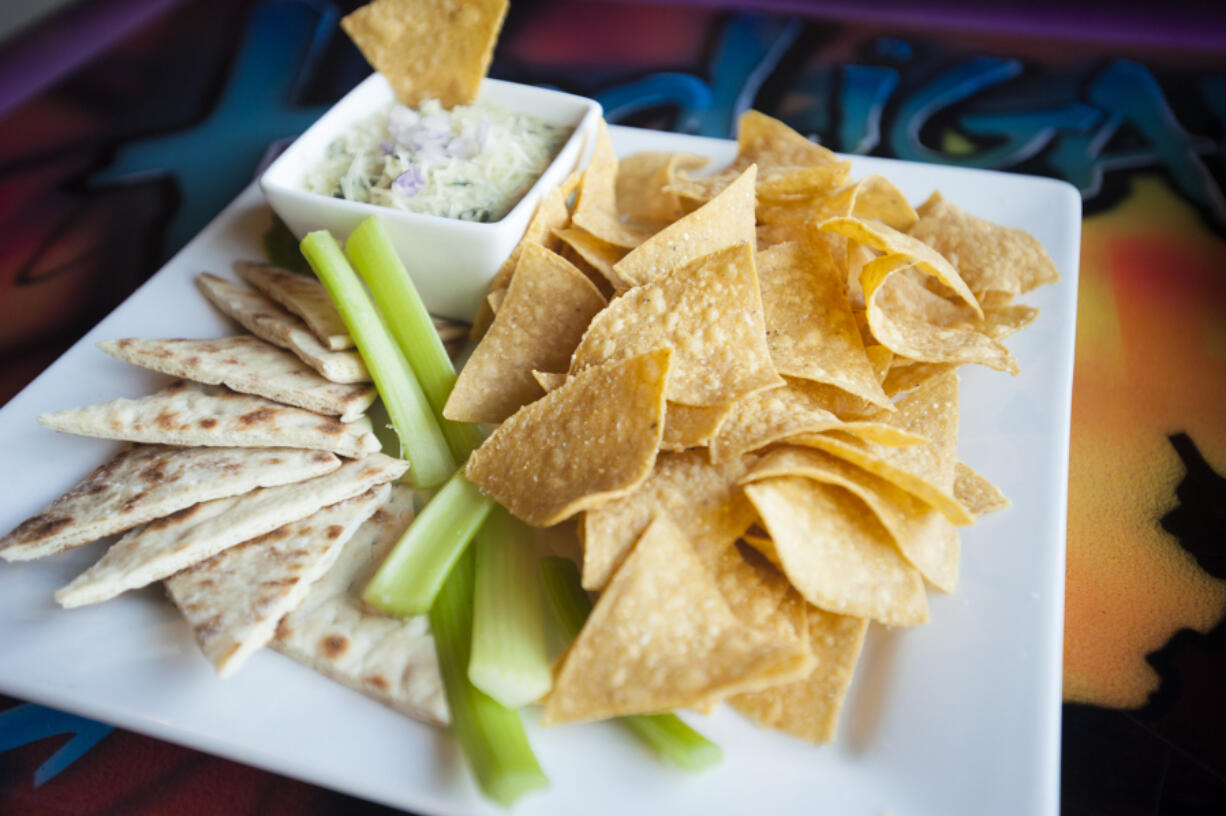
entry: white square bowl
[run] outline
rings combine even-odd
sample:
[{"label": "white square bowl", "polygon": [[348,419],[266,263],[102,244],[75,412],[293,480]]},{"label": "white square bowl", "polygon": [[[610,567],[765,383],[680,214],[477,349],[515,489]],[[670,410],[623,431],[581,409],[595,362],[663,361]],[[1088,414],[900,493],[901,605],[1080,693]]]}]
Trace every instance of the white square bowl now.
[{"label": "white square bowl", "polygon": [[543,174],[503,218],[495,222],[474,222],[417,213],[308,192],[303,183],[309,170],[322,159],[329,144],[348,129],[394,101],[393,91],[383,76],[376,72],[354,88],[287,148],[258,181],[271,207],[299,239],[312,230],[327,229],[342,242],[367,216],[379,215],[431,314],[465,321],[472,320],[494,274],[522,236],[541,196],[564,180],[590,150],[602,108],[596,101],[554,90],[486,78],[481,83],[477,100],[491,102],[513,111],[528,113],[550,123],[575,129]]}]

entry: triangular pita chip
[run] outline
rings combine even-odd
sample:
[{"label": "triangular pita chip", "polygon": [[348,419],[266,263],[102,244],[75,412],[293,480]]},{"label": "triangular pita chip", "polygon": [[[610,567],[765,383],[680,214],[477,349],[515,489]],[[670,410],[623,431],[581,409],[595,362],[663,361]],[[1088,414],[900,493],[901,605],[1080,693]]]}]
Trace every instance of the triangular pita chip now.
[{"label": "triangular pita chip", "polygon": [[684,535],[666,518],[658,518],[645,530],[634,549],[601,596],[579,636],[566,653],[544,711],[543,722],[549,725],[671,710],[715,697],[786,681],[809,667],[805,650],[793,641],[778,639],[739,621]]},{"label": "triangular pita chip", "polygon": [[325,288],[317,279],[264,263],[245,261],[239,261],[234,264],[235,272],[244,280],[289,311],[303,320],[322,345],[331,350],[342,350],[354,347],[354,342]]},{"label": "triangular pita chip", "polygon": [[768,353],[752,250],[748,244],[738,244],[694,261],[620,297],[593,319],[573,357],[571,371],[578,372],[589,366],[638,355],[665,345],[674,351],[668,391],[669,401],[696,406],[723,405],[739,397],[781,383]]},{"label": "triangular pita chip", "polygon": [[406,715],[428,723],[445,725],[449,719],[427,616],[397,617],[375,612],[361,600],[362,590],[413,518],[413,488],[394,485],[389,498],[346,544],[334,566],[312,588],[297,609],[282,618],[271,646],[291,658]]},{"label": "triangular pita chip", "polygon": [[528,243],[522,251],[516,273],[490,327],[460,373],[443,412],[447,418],[455,421],[499,423],[542,394],[532,370],[564,372],[592,317],[604,307],[606,301],[593,284],[569,262],[538,244]]},{"label": "triangular pita chip", "polygon": [[648,476],[656,457],[664,421],[664,392],[670,372],[669,349],[659,349],[627,360],[589,368],[510,417],[470,456],[465,473],[474,484],[523,520],[538,526],[548,526],[631,491]]},{"label": "triangular pita chip", "polygon": [[101,602],[162,579],[240,543],[306,517],[319,510],[402,476],[409,463],[377,453],[363,459],[351,461],[331,473],[293,485],[264,488],[241,495],[202,502],[132,531],[110,547],[100,560],[56,593],[56,600],[66,608]]},{"label": "triangular pita chip", "polygon": [[146,523],[181,510],[196,503],[244,493],[258,487],[282,485],[322,475],[338,468],[342,462],[329,452],[270,448],[183,448],[155,445],[135,445],[121,452],[35,516],[22,523],[0,541],[0,556],[9,561],[27,560],[57,553]]},{"label": "triangular pita chip", "polygon": [[278,621],[300,603],[316,580],[330,568],[353,533],[386,499],[389,487],[384,484],[361,495],[324,508],[309,516],[233,547],[166,580],[167,593],[186,618],[202,651],[222,677],[231,675],[256,651],[273,639]]},{"label": "triangular pita chip", "polygon": [[184,446],[285,447],[327,450],[352,458],[359,458],[380,449],[368,418],[361,417],[349,423],[260,397],[238,393],[222,387],[177,380],[156,394],[134,399],[119,399],[101,404],[40,415],[37,421],[44,426],[60,432],[138,442]]},{"label": "triangular pita chip", "polygon": [[272,400],[350,421],[361,415],[378,395],[372,384],[339,384],[328,381],[292,354],[255,337],[241,335],[207,340],[181,339],[151,340],[132,338],[99,342],[98,347],[112,357],[172,376],[212,385],[223,384],[236,391],[266,397]]},{"label": "triangular pita chip", "polygon": [[197,276],[197,284],[206,297],[221,311],[258,337],[292,352],[328,380],[337,383],[371,382],[371,378],[359,353],[355,350],[333,351],[322,345],[301,320],[283,309],[274,301],[257,290],[242,284],[237,284],[207,273]]}]

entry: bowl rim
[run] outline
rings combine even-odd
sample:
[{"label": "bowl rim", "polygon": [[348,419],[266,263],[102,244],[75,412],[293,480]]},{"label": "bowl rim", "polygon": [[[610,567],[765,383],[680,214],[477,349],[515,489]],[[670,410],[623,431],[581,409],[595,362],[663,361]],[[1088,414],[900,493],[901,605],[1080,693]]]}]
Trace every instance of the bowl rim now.
[{"label": "bowl rim", "polygon": [[348,109],[357,107],[357,99],[371,93],[369,86],[376,85],[387,89],[389,99],[394,99],[390,85],[380,73],[373,72],[352,88],[295,138],[260,174],[258,182],[267,199],[270,190],[316,206],[325,206],[360,215],[372,215],[425,225],[447,225],[452,229],[467,229],[475,232],[496,231],[514,223],[522,217],[522,211],[540,198],[543,181],[573,142],[584,137],[589,120],[603,115],[602,105],[594,99],[551,88],[488,77],[483,78],[479,94],[491,89],[496,92],[513,89],[572,102],[579,114],[570,134],[550,162],[512,208],[496,221],[473,221],[405,210],[367,202],[359,202],[313,192],[276,178],[286,173],[289,165],[306,165],[301,155],[309,136],[320,130],[331,130],[338,119],[345,124],[336,128],[338,132],[355,121]]}]

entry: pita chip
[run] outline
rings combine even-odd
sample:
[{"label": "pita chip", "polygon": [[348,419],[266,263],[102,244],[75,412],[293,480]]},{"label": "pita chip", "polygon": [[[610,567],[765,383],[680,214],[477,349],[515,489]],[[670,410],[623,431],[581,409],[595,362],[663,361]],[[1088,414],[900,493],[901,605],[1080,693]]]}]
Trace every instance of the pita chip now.
[{"label": "pita chip", "polygon": [[201,502],[237,495],[257,488],[283,485],[320,476],[338,468],[341,462],[329,452],[270,448],[182,448],[158,445],[135,445],[125,450],[87,476],[85,480],[0,540],[0,556],[9,561],[27,560],[53,554],[145,524]]},{"label": "pita chip", "polygon": [[338,384],[327,380],[292,354],[255,337],[241,335],[208,340],[178,339],[152,340],[129,338],[99,342],[99,348],[112,357],[162,373],[210,385],[224,385],[238,392],[256,395],[318,413],[337,416],[344,422],[356,419],[372,404],[378,394],[372,384]]},{"label": "pita chip", "polygon": [[99,602],[168,577],[240,543],[265,534],[291,522],[300,520],[323,508],[400,477],[408,468],[407,462],[380,454],[373,454],[363,459],[351,461],[329,474],[292,485],[255,490],[239,496],[202,502],[133,530],[111,546],[99,561],[56,593],[56,600],[66,609]]},{"label": "pita chip", "polygon": [[368,418],[361,417],[349,423],[257,396],[241,394],[221,386],[211,386],[178,379],[156,394],[134,399],[119,399],[101,404],[40,415],[37,421],[44,426],[60,432],[137,442],[185,446],[284,447],[326,450],[351,458],[360,458],[381,449]]},{"label": "pita chip", "polygon": [[312,586],[302,603],[280,621],[272,647],[296,661],[403,714],[428,723],[445,725],[449,719],[427,616],[393,617],[374,611],[362,602],[360,593],[413,518],[413,489],[403,485],[392,485],[389,498],[345,545],[334,566]]},{"label": "pita chip", "polygon": [[244,261],[239,261],[234,264],[235,271],[241,278],[293,314],[301,318],[323,346],[331,350],[341,350],[354,348],[354,342],[325,288],[317,279],[263,263]]},{"label": "pita chip", "polygon": [[388,485],[382,485],[354,498],[324,508],[308,517],[242,543],[165,580],[166,591],[187,620],[200,647],[220,676],[228,676],[237,671],[249,656],[272,640],[279,620],[301,602],[315,581],[332,566],[347,541],[387,498]]},{"label": "pita chip", "polygon": [[206,297],[221,311],[258,337],[292,352],[327,379],[337,383],[371,382],[371,378],[360,355],[356,350],[332,351],[322,345],[301,320],[283,309],[274,301],[251,287],[230,282],[209,273],[203,273],[197,277],[197,284]]}]

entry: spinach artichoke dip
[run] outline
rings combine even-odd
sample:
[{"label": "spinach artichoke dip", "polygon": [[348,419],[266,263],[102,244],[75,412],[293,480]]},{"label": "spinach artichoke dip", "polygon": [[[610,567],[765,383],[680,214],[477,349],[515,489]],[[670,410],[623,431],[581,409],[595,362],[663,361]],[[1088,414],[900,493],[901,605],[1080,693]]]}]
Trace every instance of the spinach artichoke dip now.
[{"label": "spinach artichoke dip", "polygon": [[479,222],[495,222],[508,213],[548,166],[573,129],[548,123],[528,114],[515,112],[485,101],[446,110],[436,100],[427,100],[416,110],[397,104],[359,123],[329,145],[323,160],[307,175],[306,186],[311,192],[426,214]]}]

